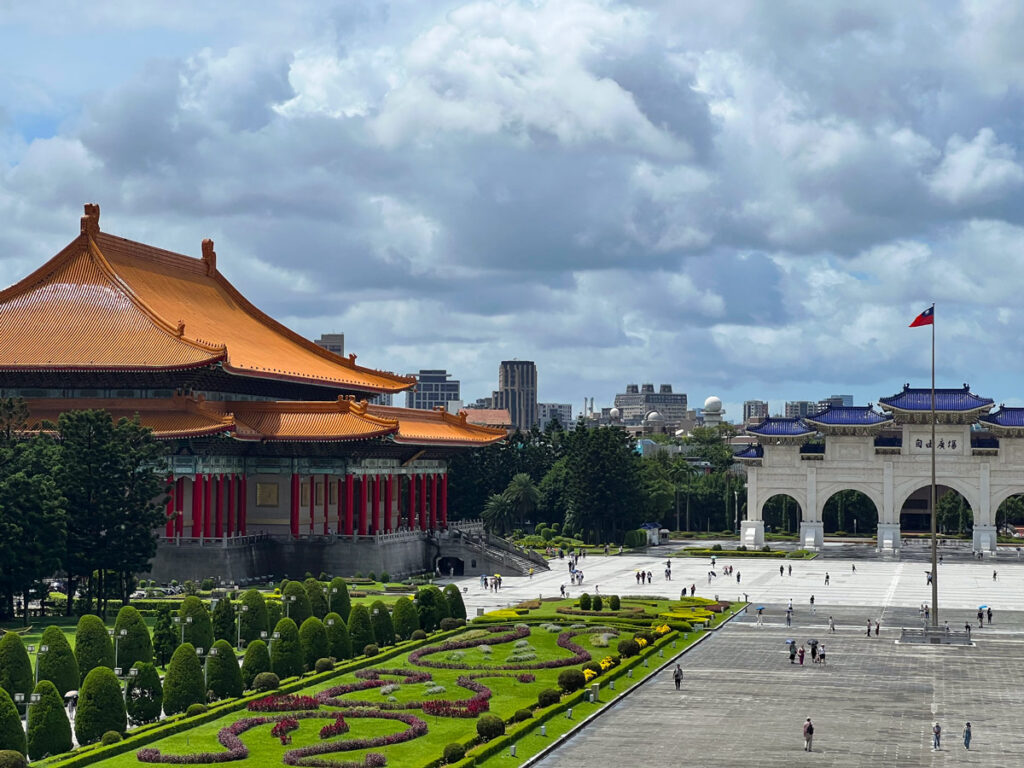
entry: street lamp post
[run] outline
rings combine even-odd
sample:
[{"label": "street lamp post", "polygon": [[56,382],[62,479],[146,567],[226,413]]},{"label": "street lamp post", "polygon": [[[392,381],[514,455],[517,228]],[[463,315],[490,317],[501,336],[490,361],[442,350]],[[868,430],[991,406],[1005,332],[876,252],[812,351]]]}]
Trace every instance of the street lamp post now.
[{"label": "street lamp post", "polygon": [[242,647],[241,642],[241,629],[242,613],[249,611],[249,606],[244,604],[240,606],[240,610],[237,617],[237,641],[236,646],[240,651]]},{"label": "street lamp post", "polygon": [[272,655],[273,641],[281,638],[280,632],[276,631],[272,633],[271,638],[269,645],[268,652]]},{"label": "street lamp post", "polygon": [[736,523],[735,528],[738,531],[740,527],[740,513],[738,503],[738,489],[734,489],[734,503]]},{"label": "street lamp post", "polygon": [[332,595],[337,594],[338,590],[337,587],[325,587],[323,591],[327,597],[328,603],[328,612],[332,612]]},{"label": "street lamp post", "polygon": [[115,667],[118,667],[119,663],[119,640],[127,635],[127,629],[122,628],[119,632],[112,629],[108,630],[109,635],[114,638],[115,646]]},{"label": "street lamp post", "polygon": [[210,648],[208,654],[207,658],[204,664],[203,670],[204,674],[204,690],[207,690],[208,682],[208,666],[210,658],[218,655],[218,651],[217,648]]},{"label": "street lamp post", "polygon": [[[38,685],[39,679],[39,671],[40,655],[45,654],[49,652],[49,645],[39,645],[38,652],[36,657],[35,674],[35,684]],[[31,646],[28,647],[31,649]]]},{"label": "street lamp post", "polygon": [[296,601],[296,595],[289,595],[285,600],[286,618],[290,618],[290,605]]},{"label": "street lamp post", "polygon": [[127,708],[129,691],[138,675],[139,671],[140,670],[134,666],[128,670],[128,676],[126,680],[124,697],[126,706]]}]

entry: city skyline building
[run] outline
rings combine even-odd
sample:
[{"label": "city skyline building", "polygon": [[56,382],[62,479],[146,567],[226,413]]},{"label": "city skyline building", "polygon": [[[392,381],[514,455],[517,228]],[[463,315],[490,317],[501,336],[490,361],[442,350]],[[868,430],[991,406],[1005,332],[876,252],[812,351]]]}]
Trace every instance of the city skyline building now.
[{"label": "city skyline building", "polygon": [[320,337],[313,342],[323,348],[342,357],[345,355],[345,337],[344,333],[322,333]]},{"label": "city skyline building", "polygon": [[573,430],[575,427],[572,414],[572,405],[567,403],[538,403],[538,425],[543,431],[553,419],[557,419],[562,428],[566,430]]},{"label": "city skyline building", "polygon": [[662,384],[656,393],[653,383],[638,384],[627,384],[626,391],[615,395],[613,408],[618,410],[613,416],[625,424],[638,423],[646,418],[651,412],[656,412],[662,416],[666,424],[677,424],[683,422],[687,415],[687,395],[683,393],[674,393],[671,384]]},{"label": "city skyline building", "polygon": [[451,374],[444,369],[421,369],[418,374],[409,374],[415,377],[417,383],[414,388],[406,392],[406,407],[421,410],[433,410],[439,406],[448,407],[449,402],[461,400],[460,381],[451,379]]},{"label": "city skyline building", "polygon": [[743,402],[743,418],[744,422],[762,419],[769,417],[769,405],[767,401],[757,400],[748,400]]},{"label": "city skyline building", "polygon": [[528,430],[538,423],[538,378],[536,365],[533,361],[519,360],[505,360],[499,364],[498,389],[492,393],[492,408],[497,409],[508,409],[513,426],[521,430]]}]

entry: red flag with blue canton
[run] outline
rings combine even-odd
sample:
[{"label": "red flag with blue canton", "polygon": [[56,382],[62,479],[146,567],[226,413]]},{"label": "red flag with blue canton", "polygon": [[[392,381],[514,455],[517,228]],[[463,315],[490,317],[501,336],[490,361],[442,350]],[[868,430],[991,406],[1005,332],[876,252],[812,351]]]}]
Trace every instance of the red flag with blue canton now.
[{"label": "red flag with blue canton", "polygon": [[916,317],[909,327],[917,327],[927,325],[932,325],[934,322],[934,306],[928,308]]}]

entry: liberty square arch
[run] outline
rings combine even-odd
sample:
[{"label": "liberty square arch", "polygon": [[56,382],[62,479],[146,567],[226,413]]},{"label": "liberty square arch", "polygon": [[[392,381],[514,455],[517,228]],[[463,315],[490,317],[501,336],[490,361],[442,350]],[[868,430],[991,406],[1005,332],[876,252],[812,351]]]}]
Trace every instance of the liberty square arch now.
[{"label": "liberty square arch", "polygon": [[[911,389],[908,384],[900,394],[880,399],[881,414],[872,405],[853,407],[832,406],[813,416],[801,419],[771,417],[747,431],[759,437],[759,442],[735,457],[747,465],[747,519],[742,524],[742,542],[748,546],[764,546],[763,506],[773,495],[784,494],[794,498],[801,508],[800,543],[806,548],[821,548],[824,534],[822,515],[826,501],[838,491],[855,490],[865,494],[878,509],[878,550],[898,550],[901,546],[900,515],[906,500],[931,482],[931,389]],[[1007,497],[1024,492],[1024,408],[1000,408],[990,414],[994,401],[974,395],[966,384],[962,389],[936,389],[936,484],[959,491],[973,511],[973,550],[995,552],[996,542],[995,512]]]}]

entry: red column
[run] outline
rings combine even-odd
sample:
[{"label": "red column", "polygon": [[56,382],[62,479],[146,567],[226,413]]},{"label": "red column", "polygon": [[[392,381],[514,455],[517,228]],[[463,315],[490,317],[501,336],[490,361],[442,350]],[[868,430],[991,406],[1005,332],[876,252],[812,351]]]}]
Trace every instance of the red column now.
[{"label": "red column", "polygon": [[437,529],[438,523],[438,476],[435,472],[430,475],[431,496],[430,511],[430,525],[431,529]]},{"label": "red column", "polygon": [[173,479],[173,475],[167,480],[168,488],[167,490],[168,496],[166,503],[166,512],[165,535],[168,538],[173,538],[175,529],[175,485]]},{"label": "red column", "polygon": [[343,480],[339,477],[336,482],[337,488],[336,499],[337,497],[337,523],[336,532],[340,535],[343,531]]},{"label": "red column", "polygon": [[385,487],[384,532],[388,533],[392,532],[393,512],[393,485],[394,475],[388,475],[385,480]]},{"label": "red column", "polygon": [[246,476],[244,473],[239,476],[239,484],[238,531],[239,535],[243,536],[247,535],[247,519],[247,487]]},{"label": "red column", "polygon": [[176,504],[176,535],[180,537],[184,535],[184,487],[185,477],[178,477],[176,484],[176,492],[175,496]]},{"label": "red column", "polygon": [[223,475],[218,474],[213,476],[213,488],[215,516],[215,537],[222,538],[224,531],[223,524],[224,520],[223,497]]},{"label": "red column", "polygon": [[347,474],[345,482],[345,518],[344,531],[345,535],[351,536],[353,532],[354,482],[353,474]]},{"label": "red column", "polygon": [[203,535],[202,507],[203,491],[203,480],[202,475],[198,474],[193,478],[192,497],[192,536],[197,539]]},{"label": "red column", "polygon": [[367,481],[368,477],[364,475],[359,477],[359,499],[358,503],[359,535],[367,535]]},{"label": "red column", "polygon": [[229,538],[236,534],[236,507],[237,503],[236,480],[236,475],[233,473],[228,476],[227,526],[226,534]]},{"label": "red column", "polygon": [[204,535],[208,538],[212,537],[213,525],[213,513],[214,513],[212,492],[213,490],[214,476],[211,474],[206,474],[204,480]]},{"label": "red column", "polygon": [[371,506],[371,513],[370,532],[374,534],[379,533],[381,529],[380,514],[380,489],[381,484],[379,475],[373,475],[370,480]]},{"label": "red column", "polygon": [[299,519],[300,497],[300,479],[298,473],[293,473],[291,481],[291,491],[290,508],[291,512],[290,525],[291,535],[296,538],[299,534]]},{"label": "red column", "polygon": [[315,494],[316,484],[314,475],[310,475],[309,482],[309,515],[310,519],[309,524],[309,531],[311,535],[314,531],[315,503]]},{"label": "red column", "polygon": [[324,473],[323,478],[324,499],[323,500],[323,534],[328,535],[329,504],[329,482],[328,475]]},{"label": "red column", "polygon": [[416,500],[416,479],[415,475],[409,475],[409,493],[408,516],[408,523],[410,530],[416,530],[416,511],[417,507]]},{"label": "red column", "polygon": [[441,523],[443,528],[447,528],[448,521],[447,517],[448,513],[448,478],[447,473],[442,475],[441,496]]},{"label": "red column", "polygon": [[420,507],[419,512],[421,530],[427,530],[427,512],[426,508],[427,502],[427,476],[424,474],[420,476],[419,503]]}]

